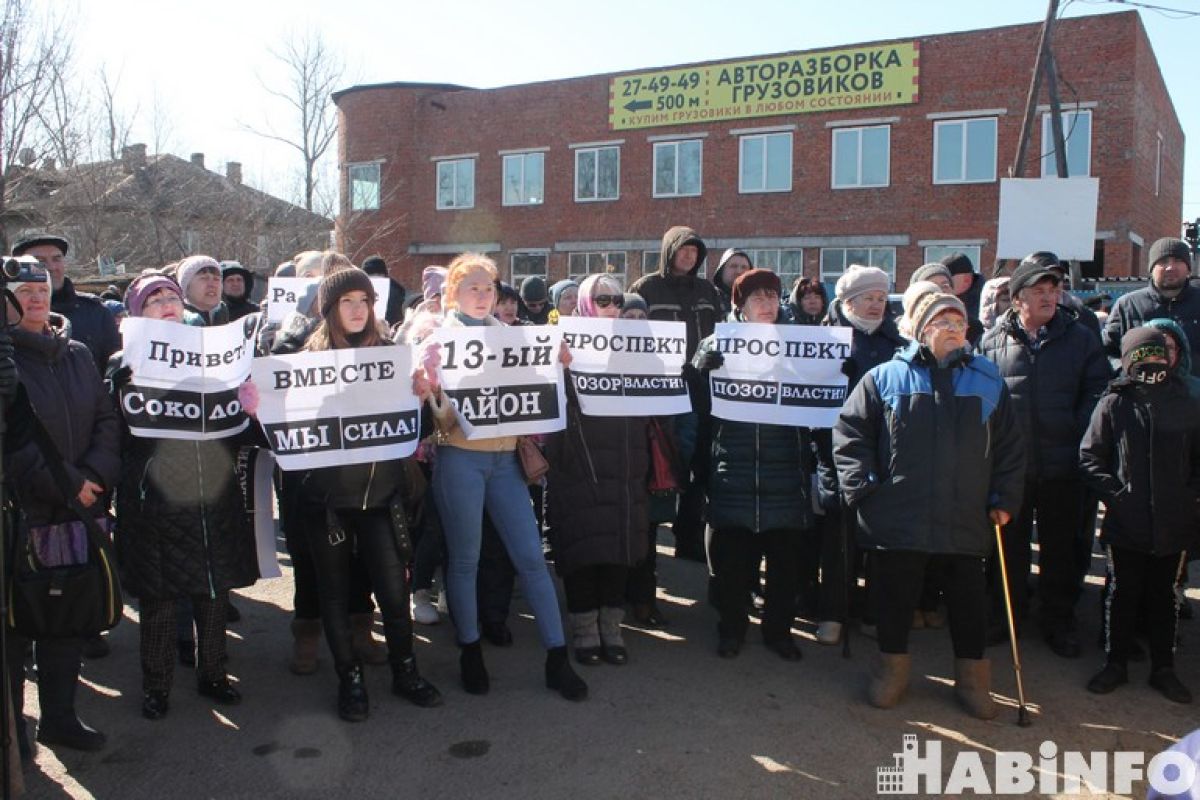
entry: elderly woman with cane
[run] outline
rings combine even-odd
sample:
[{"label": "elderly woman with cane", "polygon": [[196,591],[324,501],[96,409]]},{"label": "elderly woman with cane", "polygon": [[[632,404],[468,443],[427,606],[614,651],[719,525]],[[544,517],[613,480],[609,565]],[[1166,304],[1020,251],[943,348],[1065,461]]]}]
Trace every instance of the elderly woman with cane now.
[{"label": "elderly woman with cane", "polygon": [[870,370],[851,394],[834,429],[834,454],[840,484],[850,511],[856,515],[860,545],[872,550],[879,651],[868,690],[871,705],[887,709],[901,701],[909,683],[908,637],[928,561],[935,555],[943,556],[951,636],[955,655],[955,695],[970,715],[983,719],[993,718],[998,710],[990,695],[990,663],[984,656],[987,615],[986,557],[991,547],[993,524],[1005,525],[1020,506],[1024,461],[1019,430],[1005,384],[992,363],[971,353],[966,341],[967,317],[963,303],[949,294],[929,293],[916,302],[908,315],[916,340],[887,362]]}]

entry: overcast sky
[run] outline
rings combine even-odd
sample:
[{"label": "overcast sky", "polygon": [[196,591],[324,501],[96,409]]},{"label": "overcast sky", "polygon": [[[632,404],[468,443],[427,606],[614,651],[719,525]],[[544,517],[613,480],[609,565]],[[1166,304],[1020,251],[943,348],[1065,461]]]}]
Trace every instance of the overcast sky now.
[{"label": "overcast sky", "polygon": [[[399,0],[208,0],[203,3],[180,0],[75,0],[75,37],[85,71],[104,63],[121,77],[119,96],[128,107],[139,106],[141,121],[133,139],[150,142],[149,119],[155,100],[170,113],[173,150],[181,156],[204,151],[209,169],[221,169],[226,160],[242,161],[247,181],[279,194],[290,194],[295,185],[295,156],[286,148],[244,132],[242,122],[261,126],[269,115],[284,128],[283,110],[266,96],[259,81],[279,81],[279,71],[268,50],[291,31],[319,28],[348,65],[346,85],[394,81],[447,82],[482,88],[607,72],[1041,21],[1047,8],[1045,0],[981,2],[974,0],[719,0],[614,0],[601,4],[481,0],[442,2]],[[1200,107],[1196,102],[1196,42],[1200,37],[1200,17],[1173,19],[1161,12],[1142,10],[1143,18],[1187,137],[1184,217],[1200,218]],[[1065,16],[1112,12],[1130,7],[1103,0],[1062,0]],[[1157,5],[1200,12],[1200,0],[1146,0]],[[71,0],[52,0],[58,8],[70,7]]]}]

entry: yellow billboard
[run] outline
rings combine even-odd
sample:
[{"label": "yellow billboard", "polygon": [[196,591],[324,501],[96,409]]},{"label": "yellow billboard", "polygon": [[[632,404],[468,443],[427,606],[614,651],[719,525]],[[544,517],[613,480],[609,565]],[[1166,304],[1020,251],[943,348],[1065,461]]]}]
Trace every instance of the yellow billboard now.
[{"label": "yellow billboard", "polygon": [[916,103],[919,98],[919,42],[915,41],[773,56],[766,58],[613,77],[610,82],[609,126],[614,130],[701,123],[719,120],[843,110]]}]

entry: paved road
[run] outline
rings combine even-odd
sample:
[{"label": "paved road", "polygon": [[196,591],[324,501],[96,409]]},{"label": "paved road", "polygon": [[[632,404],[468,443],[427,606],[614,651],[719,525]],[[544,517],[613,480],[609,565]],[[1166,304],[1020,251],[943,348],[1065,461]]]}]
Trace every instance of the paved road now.
[{"label": "paved road", "polygon": [[[706,580],[701,565],[662,558],[660,583],[672,625],[664,632],[629,630],[630,665],[581,668],[592,689],[589,702],[573,705],[545,689],[535,626],[518,600],[514,649],[486,649],[493,691],[483,698],[466,695],[457,684],[457,656],[449,623],[418,628],[422,671],[443,689],[447,703],[440,709],[418,709],[389,694],[387,667],[369,668],[372,714],[365,724],[342,724],[334,713],[336,680],[325,652],[317,675],[299,678],[288,673],[290,582],[271,580],[238,594],[243,620],[231,627],[230,667],[246,697],[242,706],[217,712],[195,694],[191,670],[179,669],[169,717],[154,723],[141,719],[136,624],[128,619],[112,634],[113,655],[85,665],[80,712],[109,735],[109,747],[98,755],[40,749],[35,768],[26,774],[30,797],[165,798],[677,798],[861,798],[875,795],[876,767],[891,764],[906,732],[942,742],[946,754],[977,747],[990,765],[992,749],[1035,752],[1044,739],[1054,740],[1060,751],[1141,750],[1154,753],[1200,724],[1197,707],[1172,705],[1145,685],[1146,664],[1132,665],[1132,684],[1103,699],[1082,688],[1102,659],[1094,645],[1099,590],[1090,585],[1081,607],[1087,650],[1081,660],[1059,660],[1033,635],[1023,640],[1027,692],[1038,708],[1033,728],[1017,728],[1012,707],[991,723],[968,718],[953,704],[952,659],[946,631],[920,631],[913,634],[914,679],[907,702],[890,712],[871,709],[863,698],[871,642],[856,637],[852,660],[808,640],[801,663],[784,663],[753,638],[736,661],[715,657],[715,614],[701,602]],[[1200,692],[1200,622],[1184,623],[1179,673]],[[1007,649],[995,649],[996,691],[1009,699],[1016,694]],[[659,551],[669,554],[670,534],[664,529]]]}]

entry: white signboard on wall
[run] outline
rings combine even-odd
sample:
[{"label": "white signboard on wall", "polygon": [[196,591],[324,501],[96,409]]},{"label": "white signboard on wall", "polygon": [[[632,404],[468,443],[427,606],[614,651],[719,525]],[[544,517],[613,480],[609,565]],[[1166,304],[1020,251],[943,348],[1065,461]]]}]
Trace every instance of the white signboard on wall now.
[{"label": "white signboard on wall", "polygon": [[1093,177],[1074,177],[1070,178],[1001,179],[997,247],[997,257],[1003,259],[1019,259],[1036,251],[1052,251],[1062,260],[1090,261],[1094,258],[1098,204],[1099,180]]}]

